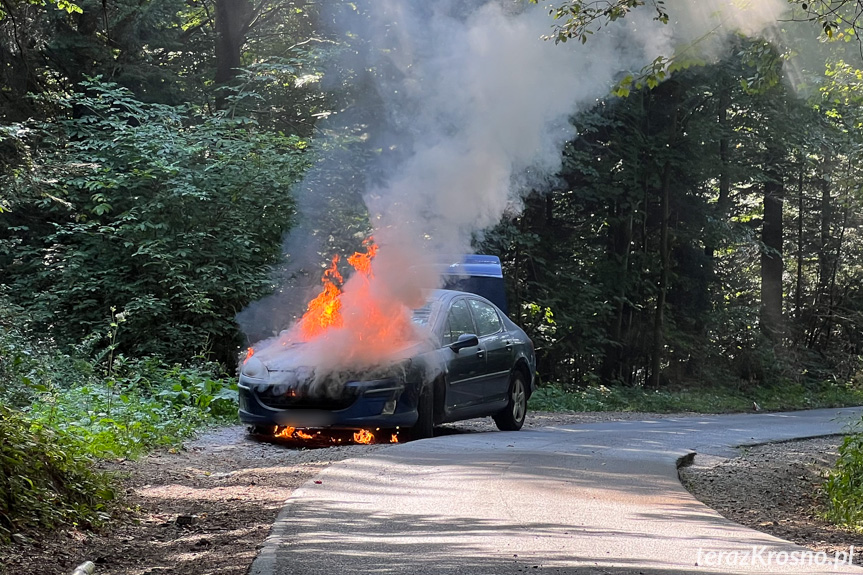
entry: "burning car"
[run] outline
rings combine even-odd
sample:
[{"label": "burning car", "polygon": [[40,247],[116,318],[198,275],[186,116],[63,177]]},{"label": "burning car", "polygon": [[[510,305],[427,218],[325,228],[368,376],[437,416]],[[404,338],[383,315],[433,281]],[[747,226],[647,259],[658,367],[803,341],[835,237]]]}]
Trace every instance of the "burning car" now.
[{"label": "burning car", "polygon": [[519,430],[524,422],[528,399],[534,388],[535,357],[532,343],[526,334],[489,301],[477,295],[450,290],[434,290],[425,306],[414,311],[413,323],[427,329],[428,337],[401,351],[397,361],[358,372],[332,370],[321,376],[314,365],[304,365],[304,342],[281,354],[288,360],[269,365],[257,355],[248,358],[241,370],[239,381],[240,419],[245,423],[262,429],[284,426],[307,428],[334,427],[349,429],[409,427],[414,437],[430,437],[435,424],[491,415],[500,430]]},{"label": "burning car", "polygon": [[[328,353],[340,347],[336,343],[342,323],[357,320],[329,317],[328,312],[343,314],[340,289],[334,288],[335,266],[325,275],[322,305],[310,304],[309,310],[324,309],[305,316],[291,336],[291,332],[250,352],[239,372],[239,419],[259,432],[283,427],[356,429],[369,428],[409,428],[412,437],[430,437],[436,424],[491,415],[500,430],[519,430],[524,422],[528,400],[535,386],[535,356],[532,341],[492,301],[474,293],[445,289],[426,291],[425,305],[407,311],[405,323],[399,326],[398,305],[392,311],[362,314],[362,329],[349,330],[356,348],[354,352]],[[370,320],[376,330],[385,325],[385,336],[364,342],[362,336],[368,332]],[[369,267],[355,261],[359,274],[368,282]],[[305,323],[315,329],[299,338],[296,333]],[[375,346],[385,348],[386,354],[363,352]]]}]

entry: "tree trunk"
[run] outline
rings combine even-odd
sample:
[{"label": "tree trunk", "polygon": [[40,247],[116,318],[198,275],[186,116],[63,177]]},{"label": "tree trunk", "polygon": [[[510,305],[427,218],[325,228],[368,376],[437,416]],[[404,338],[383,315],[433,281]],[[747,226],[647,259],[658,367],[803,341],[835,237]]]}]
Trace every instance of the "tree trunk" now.
[{"label": "tree trunk", "polygon": [[719,95],[719,105],[718,122],[720,130],[719,152],[721,172],[719,178],[719,193],[717,209],[719,213],[720,220],[724,221],[728,214],[730,206],[730,178],[729,131],[727,118],[731,100],[730,89],[724,88]]},{"label": "tree trunk", "polygon": [[836,311],[836,287],[839,264],[846,231],[850,214],[847,200],[840,231],[837,239],[835,243],[835,253],[832,257],[832,270],[831,268],[828,290],[828,303],[825,321],[824,334],[824,345],[825,349],[829,347],[832,334]]},{"label": "tree trunk", "polygon": [[821,217],[820,238],[818,259],[819,265],[819,281],[818,298],[823,301],[825,299],[833,269],[832,260],[832,241],[831,230],[833,223],[833,209],[830,183],[826,174],[823,173],[819,183],[821,188]]},{"label": "tree trunk", "polygon": [[[653,330],[653,349],[652,353],[649,385],[654,388],[660,387],[661,361],[664,354],[664,312],[668,288],[669,246],[670,189],[671,185],[671,166],[670,161],[666,161],[663,170],[660,212],[661,216],[660,239],[659,251],[660,255],[660,274]],[[672,129],[676,130],[676,126]]]},{"label": "tree trunk", "polygon": [[[730,89],[722,88],[719,94],[717,119],[720,133],[719,148],[720,171],[719,176],[719,193],[716,208],[716,220],[723,223],[727,217],[730,205],[730,183],[731,179],[730,172],[729,145],[728,112],[731,101]],[[715,256],[716,246],[711,238],[705,246],[705,255],[712,260]]]},{"label": "tree trunk", "polygon": [[800,161],[798,180],[798,208],[797,231],[797,247],[796,270],[795,295],[794,301],[795,311],[795,318],[798,324],[797,329],[801,332],[805,331],[802,320],[803,267],[804,247],[804,211],[805,213],[803,182],[804,182],[804,161],[801,156]]},{"label": "tree trunk", "polygon": [[[772,170],[769,174],[770,180],[764,185],[764,216],[762,230],[761,275],[761,299],[760,322],[762,331],[773,341],[780,340],[784,331],[782,314],[783,296],[782,282],[783,268],[783,206],[785,189],[781,174]],[[777,154],[770,154],[774,158],[779,158]]]},{"label": "tree trunk", "polygon": [[831,184],[829,175],[833,170],[834,165],[829,151],[825,151],[818,185],[821,193],[820,198],[820,234],[818,248],[818,282],[815,294],[811,324],[811,332],[808,337],[807,346],[811,348],[816,348],[824,330],[829,328],[830,323],[826,318],[830,315],[832,306],[831,300],[832,280],[834,267],[833,247],[835,243],[832,236],[834,221],[834,209],[831,192]]},{"label": "tree trunk", "polygon": [[[218,88],[224,88],[231,80],[237,76],[241,64],[242,48],[246,40],[246,36],[253,12],[252,4],[247,0],[217,0],[215,8],[215,26],[216,32],[215,53],[217,66],[214,80]],[[220,108],[224,107],[227,94],[224,90],[220,89],[217,95],[216,105]]]},{"label": "tree trunk", "polygon": [[[609,236],[608,257],[617,263],[620,271],[618,289],[615,305],[615,315],[608,332],[608,342],[605,346],[605,351],[600,371],[600,378],[603,383],[608,384],[613,383],[622,379],[622,358],[623,332],[627,283],[626,279],[629,267],[630,246],[632,239],[634,219],[631,210],[625,221],[609,226]],[[613,210],[619,213],[619,207]],[[617,213],[616,220],[621,216]]]},{"label": "tree trunk", "polygon": [[[653,336],[648,385],[655,388],[659,387],[661,380],[661,367],[665,349],[664,330],[665,309],[668,289],[670,258],[669,229],[672,170],[671,159],[666,159],[663,165],[660,195],[660,234],[659,243],[660,269],[653,326]],[[669,98],[674,108],[671,113],[670,122],[666,147],[669,152],[674,149],[678,137],[680,110],[679,105],[679,96],[675,87]]]}]

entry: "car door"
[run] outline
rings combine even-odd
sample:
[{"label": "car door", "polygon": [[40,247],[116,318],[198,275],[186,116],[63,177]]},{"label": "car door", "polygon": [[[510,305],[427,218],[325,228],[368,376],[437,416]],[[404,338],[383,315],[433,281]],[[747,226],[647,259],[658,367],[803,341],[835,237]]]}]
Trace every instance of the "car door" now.
[{"label": "car door", "polygon": [[484,383],[486,368],[485,352],[481,345],[464,348],[456,352],[448,347],[457,341],[460,336],[468,334],[475,335],[476,330],[466,298],[456,298],[451,304],[444,322],[441,340],[444,347],[441,350],[447,366],[447,381],[446,404],[448,410],[458,410],[482,403],[485,394]]},{"label": "car door", "polygon": [[486,358],[484,391],[486,402],[505,400],[509,385],[510,373],[513,366],[513,342],[500,317],[496,308],[487,302],[472,298],[468,301],[479,338],[480,346],[485,352]]}]

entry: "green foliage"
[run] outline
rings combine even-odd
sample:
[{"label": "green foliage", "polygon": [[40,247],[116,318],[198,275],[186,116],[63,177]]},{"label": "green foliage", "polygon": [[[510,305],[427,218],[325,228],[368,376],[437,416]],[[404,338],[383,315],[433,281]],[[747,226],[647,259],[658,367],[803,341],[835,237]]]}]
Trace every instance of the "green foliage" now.
[{"label": "green foliage", "polygon": [[28,530],[45,529],[68,524],[83,527],[98,525],[107,518],[107,506],[114,496],[108,477],[93,470],[93,460],[86,455],[85,444],[75,437],[47,426],[22,415],[0,404],[0,543],[8,542],[12,534]]},{"label": "green foliage", "polygon": [[19,409],[25,408],[33,402],[39,393],[62,381],[66,386],[84,385],[93,371],[91,364],[82,359],[77,359],[56,349],[55,345],[47,338],[37,336],[30,328],[30,319],[24,310],[12,303],[5,294],[4,286],[0,285],[0,402],[12,408]]},{"label": "green foliage", "polygon": [[[168,365],[155,358],[127,359],[120,353],[109,363],[106,354],[86,355],[86,344],[62,354],[51,341],[34,337],[26,312],[7,302],[0,290],[0,477],[0,542],[7,541],[11,534],[24,530],[41,530],[69,524],[84,527],[96,525],[104,518],[113,495],[109,478],[92,471],[95,459],[139,456],[156,447],[175,445],[205,425],[232,420],[236,417],[236,383],[213,364]],[[108,321],[119,327],[116,316]]]},{"label": "green foliage", "polygon": [[[600,2],[594,2],[583,0],[566,0],[551,7],[548,12],[556,22],[553,32],[547,39],[552,39],[557,43],[565,42],[570,39],[575,39],[583,43],[598,29],[627,16],[631,12],[648,4],[652,6],[655,13],[654,19],[666,24],[675,16],[674,12],[669,13],[662,0],[611,0]],[[794,7],[791,19],[815,22],[827,40],[840,40],[845,42],[860,41],[863,27],[861,23],[861,0],[788,0]],[[539,0],[529,0],[536,5]]]},{"label": "green foliage", "polygon": [[[546,38],[552,39],[557,43],[564,43],[571,39],[576,39],[582,43],[586,43],[590,35],[603,26],[623,18],[632,11],[649,3],[655,10],[655,19],[663,23],[668,23],[669,16],[665,8],[663,0],[614,0],[606,2],[588,2],[581,0],[569,0],[557,6],[552,6],[549,10],[549,14],[560,24],[556,24],[553,33]],[[535,4],[539,0],[529,0]]]},{"label": "green foliage", "polygon": [[[232,86],[226,112],[212,112],[212,74],[218,60],[211,6],[175,0],[143,2],[51,1],[4,3],[0,15],[7,42],[1,50],[5,99],[0,107],[0,339],[0,454],[0,541],[19,530],[69,523],[85,526],[98,520],[110,495],[98,476],[90,486],[76,471],[93,465],[89,457],[135,457],[157,446],[173,445],[201,426],[236,418],[234,379],[227,376],[242,341],[233,319],[248,303],[274,290],[272,269],[282,262],[281,242],[295,215],[291,190],[309,165],[306,137],[312,136],[316,119],[327,112],[317,65],[325,39],[314,38],[317,6],[306,3],[264,3],[258,18],[243,29],[241,62],[248,67]],[[45,481],[68,480],[69,494],[41,485]],[[33,9],[32,5],[57,6],[60,10]],[[116,83],[92,80],[102,74]]]},{"label": "green foliage", "polygon": [[839,449],[839,457],[834,468],[828,475],[822,487],[825,501],[825,509],[824,514],[826,519],[836,524],[857,529],[863,527],[863,434],[855,433],[845,437]]},{"label": "green foliage", "polygon": [[[46,4],[52,4],[59,10],[64,11],[69,14],[76,13],[81,14],[82,10],[80,6],[68,0],[52,0],[48,1],[44,0],[28,0],[27,3],[36,6],[43,6]],[[0,8],[0,22],[9,15],[4,9]]]},{"label": "green foliage", "polygon": [[[29,328],[29,319],[25,312],[12,306],[0,306],[0,404],[26,412],[32,422],[81,441],[80,451],[96,457],[135,457],[155,447],[175,444],[206,424],[234,420],[237,408],[235,379],[223,373],[219,366],[198,358],[187,361],[185,365],[167,363],[155,357],[127,358],[122,354],[111,355],[109,350],[101,350],[95,355],[87,355],[89,348],[86,343],[78,346],[69,353],[61,353],[51,341],[39,340]],[[107,321],[117,325],[116,316]],[[6,303],[0,292],[0,304]]]},{"label": "green foliage", "polygon": [[828,40],[848,42],[855,40],[859,42],[861,38],[861,4],[860,0],[788,0],[795,6],[794,19],[805,20],[816,23],[823,32],[823,36]]},{"label": "green foliage", "polygon": [[233,86],[225,89],[229,94],[226,98],[228,113],[234,116],[243,116],[254,118],[261,126],[273,131],[282,131],[307,138],[312,136],[317,115],[329,115],[329,102],[319,86],[324,74],[317,68],[317,60],[330,52],[321,50],[312,54],[291,47],[289,57],[271,57],[262,62],[256,62],[239,71]]},{"label": "green foliage", "polygon": [[104,318],[113,308],[126,319],[122,330],[104,333],[102,344],[136,356],[156,355],[177,362],[204,352],[230,366],[241,343],[232,318],[239,310],[271,289],[269,268],[280,257],[280,242],[293,214],[289,190],[306,168],[305,142],[295,137],[260,130],[252,119],[226,116],[201,117],[190,108],[141,103],[117,85],[93,82],[84,85],[88,93],[75,95],[65,103],[77,114],[58,123],[60,132],[47,125],[20,126],[26,145],[38,145],[28,164],[2,179],[10,196],[6,213],[0,215],[0,269],[14,299],[32,315],[37,331],[50,331],[59,343],[72,344],[102,328]]},{"label": "green foliage", "polygon": [[[704,381],[727,386],[787,383],[807,387],[829,378],[847,382],[860,369],[861,361],[863,255],[860,182],[860,72],[843,61],[829,67],[816,99],[806,103],[790,93],[780,64],[785,55],[761,40],[735,37],[722,60],[713,64],[678,68],[651,90],[645,85],[622,98],[609,97],[572,118],[580,136],[565,148],[559,185],[547,194],[528,197],[523,214],[488,231],[478,249],[499,254],[504,262],[513,316],[535,340],[542,379],[568,385],[644,385],[658,368],[658,387],[695,386]],[[781,257],[784,264],[783,337],[768,337],[763,326],[762,253]],[[767,245],[762,236],[768,183],[774,185],[782,179],[784,243]],[[662,192],[667,184],[669,213],[666,261],[662,261]],[[657,312],[662,311],[661,349],[655,347]],[[663,310],[656,308],[665,289]],[[668,281],[660,281],[665,266]]]},{"label": "green foliage", "polygon": [[805,385],[784,382],[780,384],[755,386],[707,385],[694,386],[683,388],[654,390],[641,387],[592,385],[579,388],[568,388],[558,385],[541,386],[531,397],[529,408],[539,411],[616,411],[658,413],[719,413],[752,411],[754,402],[761,410],[780,411],[859,405],[863,400],[863,391],[859,387],[825,382],[815,385]]},{"label": "green foliage", "polygon": [[232,378],[215,378],[205,366],[197,367],[168,366],[154,359],[126,360],[121,356],[116,360],[113,373],[105,378],[93,378],[89,384],[67,388],[52,386],[39,393],[28,413],[33,419],[79,439],[88,454],[98,457],[136,457],[156,447],[174,445],[206,424],[236,418],[236,385]]}]

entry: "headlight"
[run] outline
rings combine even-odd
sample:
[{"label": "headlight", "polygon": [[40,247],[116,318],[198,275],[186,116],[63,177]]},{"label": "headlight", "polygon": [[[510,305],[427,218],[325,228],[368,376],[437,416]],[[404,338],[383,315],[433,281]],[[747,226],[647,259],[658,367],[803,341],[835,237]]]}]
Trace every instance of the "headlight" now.
[{"label": "headlight", "polygon": [[252,356],[245,363],[242,368],[242,374],[247,377],[257,379],[267,378],[268,373],[266,367],[262,361],[256,357]]}]

